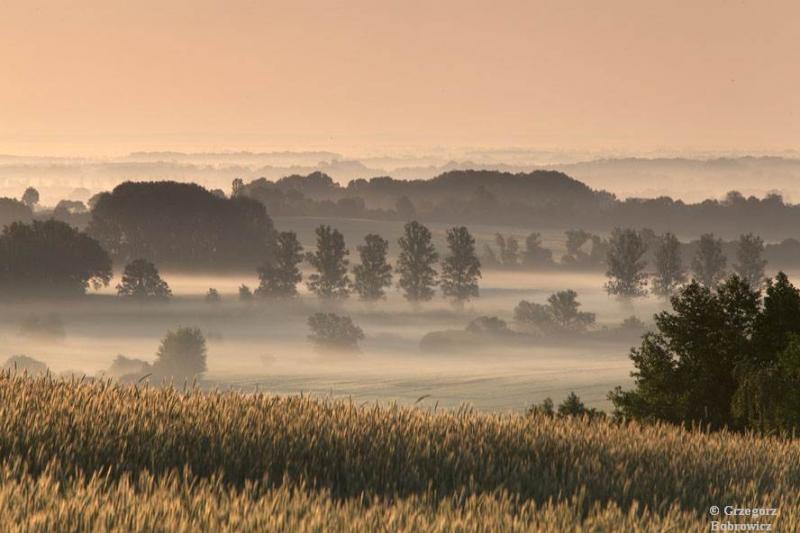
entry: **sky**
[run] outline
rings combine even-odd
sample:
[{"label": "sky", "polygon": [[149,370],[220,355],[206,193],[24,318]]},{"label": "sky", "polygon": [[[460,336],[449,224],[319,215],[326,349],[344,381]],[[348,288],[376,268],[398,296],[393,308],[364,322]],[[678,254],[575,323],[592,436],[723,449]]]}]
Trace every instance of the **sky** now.
[{"label": "sky", "polygon": [[453,146],[518,147],[640,151],[659,150],[701,150],[776,151],[800,148],[800,3],[788,1],[636,1],[444,0],[228,1],[0,0],[0,153],[25,154],[93,155],[155,149],[204,150],[334,149]]}]

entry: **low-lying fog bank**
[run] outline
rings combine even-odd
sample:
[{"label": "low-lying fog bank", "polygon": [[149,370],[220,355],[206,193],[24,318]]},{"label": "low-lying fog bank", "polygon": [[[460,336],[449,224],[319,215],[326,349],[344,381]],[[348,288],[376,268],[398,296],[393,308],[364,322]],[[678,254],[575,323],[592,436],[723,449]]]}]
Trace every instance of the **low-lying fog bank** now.
[{"label": "low-lying fog bank", "polygon": [[[632,314],[647,323],[665,302],[645,297],[626,304],[604,294],[604,277],[595,274],[486,272],[482,281],[481,296],[459,311],[440,297],[416,310],[393,290],[387,300],[370,306],[353,298],[332,307],[305,293],[292,302],[238,301],[238,287],[243,283],[255,288],[257,280],[233,276],[182,276],[164,273],[175,295],[170,302],[144,305],[119,299],[106,291],[76,302],[21,303],[0,305],[0,337],[4,343],[0,358],[23,354],[45,363],[52,373],[104,374],[118,354],[153,362],[160,341],[167,331],[181,326],[200,327],[208,343],[208,369],[201,382],[202,386],[266,390],[278,393],[304,393],[349,396],[362,401],[420,402],[430,406],[453,407],[466,403],[485,410],[520,410],[549,396],[558,401],[574,389],[589,406],[610,409],[606,394],[613,386],[630,384],[628,351],[637,337],[593,334],[554,338],[520,338],[508,343],[491,337],[462,350],[420,349],[420,341],[431,332],[462,331],[478,316],[496,316],[513,326],[513,309],[523,299],[542,304],[555,290],[576,289],[582,310],[597,313],[597,330],[616,327]],[[348,315],[365,333],[360,352],[349,355],[320,354],[308,340],[307,317],[321,309]],[[209,304],[202,297],[211,286],[218,290],[223,300]],[[46,323],[51,318],[57,323],[53,332]]]}]

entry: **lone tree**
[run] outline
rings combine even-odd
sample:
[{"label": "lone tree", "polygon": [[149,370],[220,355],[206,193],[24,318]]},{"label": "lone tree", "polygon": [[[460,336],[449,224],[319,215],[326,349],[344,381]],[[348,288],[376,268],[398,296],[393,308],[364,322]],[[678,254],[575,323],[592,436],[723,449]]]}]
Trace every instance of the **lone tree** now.
[{"label": "lone tree", "polygon": [[679,285],[683,284],[686,280],[686,273],[683,267],[680,251],[680,244],[677,238],[674,234],[668,232],[658,238],[654,254],[656,274],[653,283],[653,292],[658,295],[663,296],[670,296]]},{"label": "lone tree", "polygon": [[34,221],[30,224],[15,222],[3,228],[0,238],[0,286],[3,294],[18,296],[82,296],[90,285],[95,288],[108,285],[112,276],[111,260],[98,242],[67,224],[52,219],[47,221]]},{"label": "lone tree", "polygon": [[27,206],[32,209],[37,205],[40,199],[40,195],[37,189],[32,187],[28,187],[24,192],[22,196],[21,201]]},{"label": "lone tree", "polygon": [[152,367],[153,372],[157,377],[190,378],[207,371],[206,363],[207,351],[205,338],[199,329],[188,327],[180,327],[174,331],[168,331],[161,343],[157,352],[157,358]]},{"label": "lone tree", "polygon": [[440,285],[444,296],[453,298],[456,303],[461,304],[465,301],[479,295],[478,279],[481,278],[481,265],[475,251],[475,240],[465,226],[451,228],[447,233],[447,239],[449,254],[443,261]]},{"label": "lone tree", "polygon": [[253,294],[250,288],[247,285],[243,284],[239,287],[238,292],[239,300],[243,302],[250,302],[253,298]]},{"label": "lone tree", "polygon": [[522,255],[522,265],[529,267],[541,267],[552,266],[553,262],[553,258],[552,251],[543,247],[540,233],[534,231],[525,238],[525,249]]},{"label": "lone tree", "polygon": [[257,269],[260,283],[255,292],[257,296],[283,298],[292,297],[297,295],[296,285],[303,279],[299,267],[303,259],[303,249],[294,232],[280,232],[277,237],[274,257]]},{"label": "lone tree", "polygon": [[431,241],[431,233],[427,228],[415,220],[404,225],[404,235],[398,240],[400,251],[396,269],[400,275],[399,286],[403,290],[405,298],[412,302],[428,301],[433,297],[436,284],[436,271],[433,267],[439,258]]},{"label": "lone tree", "polygon": [[644,270],[647,264],[643,257],[647,251],[647,247],[641,235],[633,229],[623,229],[615,228],[612,233],[607,254],[608,269],[606,275],[610,278],[605,287],[608,293],[626,297],[644,296],[647,282],[647,276]]},{"label": "lone tree", "polygon": [[137,259],[126,265],[120,284],[116,287],[119,296],[142,300],[166,300],[172,295],[171,291],[167,283],[161,278],[157,269],[154,264],[143,259]]},{"label": "lone tree", "polygon": [[713,234],[709,233],[701,235],[697,251],[691,266],[694,277],[702,284],[707,287],[713,287],[725,277],[725,269],[727,260],[722,251],[722,239],[715,239]]},{"label": "lone tree", "polygon": [[733,266],[734,271],[753,288],[758,288],[764,280],[764,271],[767,261],[762,258],[764,247],[763,240],[758,236],[749,233],[740,236],[737,249],[737,259],[738,263]]},{"label": "lone tree", "polygon": [[309,340],[321,349],[340,351],[358,351],[358,342],[365,338],[363,330],[355,324],[349,316],[344,316],[333,313],[324,313],[318,312],[308,318],[308,324],[311,330]]},{"label": "lone tree", "polygon": [[325,299],[346,298],[349,293],[350,281],[347,274],[348,268],[348,261],[346,257],[349,253],[345,246],[344,238],[339,231],[326,225],[321,225],[316,229],[317,241],[317,252],[307,254],[307,260],[318,272],[310,275],[307,284],[310,291]]},{"label": "lone tree", "polygon": [[534,329],[544,333],[585,332],[595,321],[596,317],[594,313],[579,311],[580,304],[577,300],[577,293],[571,289],[554,293],[547,299],[547,306],[523,300],[517,306],[514,311],[514,320],[521,326]]},{"label": "lone tree", "polygon": [[392,276],[392,267],[387,263],[388,241],[375,234],[367,234],[365,238],[365,243],[357,247],[360,257],[361,263],[353,268],[354,282],[354,288],[362,300],[373,301],[385,298],[385,288],[391,286]]}]

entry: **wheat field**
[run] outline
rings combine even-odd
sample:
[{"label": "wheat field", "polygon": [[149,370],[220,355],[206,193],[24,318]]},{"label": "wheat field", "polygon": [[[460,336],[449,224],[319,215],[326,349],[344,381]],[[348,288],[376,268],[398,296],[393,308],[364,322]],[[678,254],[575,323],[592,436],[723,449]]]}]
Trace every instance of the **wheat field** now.
[{"label": "wheat field", "polygon": [[[709,507],[778,508],[780,516],[759,518],[781,531],[800,531],[800,443],[795,440],[725,432],[711,433],[662,425],[618,425],[611,422],[474,412],[467,408],[453,411],[353,403],[346,401],[218,391],[205,392],[189,387],[120,386],[111,382],[33,378],[8,372],[0,374],[0,522],[20,531],[196,531],[200,530],[261,531],[681,531],[710,529]],[[750,522],[750,517],[730,517],[723,520]]]}]

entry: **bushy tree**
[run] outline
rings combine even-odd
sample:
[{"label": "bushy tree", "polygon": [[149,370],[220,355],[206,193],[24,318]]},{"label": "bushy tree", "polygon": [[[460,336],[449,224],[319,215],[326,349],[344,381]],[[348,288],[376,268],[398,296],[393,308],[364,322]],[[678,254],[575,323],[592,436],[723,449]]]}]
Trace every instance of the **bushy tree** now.
[{"label": "bushy tree", "polygon": [[321,349],[343,351],[358,351],[358,343],[365,337],[362,329],[353,323],[352,319],[348,316],[344,316],[333,313],[320,313],[309,316],[308,323],[311,333],[309,340]]},{"label": "bushy tree", "polygon": [[161,343],[157,352],[157,358],[153,365],[153,373],[158,377],[164,378],[168,377],[181,379],[186,378],[191,378],[206,371],[207,348],[205,339],[199,329],[190,327],[180,327],[173,331],[168,331]]},{"label": "bushy tree", "polygon": [[388,241],[375,234],[367,234],[364,244],[357,247],[361,263],[353,268],[354,288],[362,300],[373,301],[385,298],[385,289],[391,285],[392,279],[392,267],[387,263]]},{"label": "bushy tree", "polygon": [[349,261],[345,258],[349,255],[342,235],[339,231],[326,225],[321,225],[316,229],[317,243],[317,250],[313,253],[308,253],[306,257],[309,263],[318,271],[310,275],[307,284],[310,291],[325,299],[345,298],[349,295],[350,285],[350,280],[347,274]]},{"label": "bushy tree", "polygon": [[404,225],[404,234],[398,241],[400,252],[397,262],[396,269],[400,276],[399,285],[403,291],[406,299],[413,302],[427,301],[433,297],[436,284],[436,272],[434,266],[438,260],[438,255],[432,243],[432,237],[429,229],[415,220]]},{"label": "bushy tree", "polygon": [[116,262],[125,263],[144,256],[162,266],[200,268],[215,270],[237,268],[253,268],[269,260],[274,246],[275,233],[272,221],[262,203],[239,194],[234,198],[221,198],[197,184],[162,181],[158,182],[125,182],[99,197],[95,203],[87,230],[88,234],[99,241]]},{"label": "bushy tree", "polygon": [[657,239],[657,243],[654,251],[655,269],[655,276],[653,280],[653,292],[660,296],[671,296],[677,287],[686,282],[686,273],[683,267],[680,251],[680,244],[677,238],[674,234],[668,232]]},{"label": "bushy tree", "polygon": [[707,287],[713,287],[725,277],[725,269],[727,262],[722,250],[722,240],[714,238],[714,234],[702,234],[699,242],[697,251],[691,266],[693,273],[695,279]]},{"label": "bushy tree", "polygon": [[546,305],[521,300],[514,311],[514,319],[517,324],[527,329],[534,329],[545,333],[558,332],[581,332],[585,331],[594,324],[596,318],[594,313],[579,311],[580,304],[577,300],[577,293],[571,289],[552,294],[548,299]]},{"label": "bushy tree", "polygon": [[27,206],[32,209],[39,203],[40,197],[38,190],[32,187],[27,187],[22,196],[21,201]]},{"label": "bushy tree", "polygon": [[475,252],[475,240],[465,226],[450,228],[447,233],[447,239],[449,254],[443,261],[440,286],[445,297],[449,297],[460,303],[479,295],[479,289],[478,280],[481,276],[481,266]]},{"label": "bushy tree", "polygon": [[553,260],[552,251],[543,247],[540,233],[534,232],[526,236],[525,245],[525,249],[522,255],[522,264],[530,268],[552,266]]},{"label": "bushy tree", "polygon": [[126,265],[120,284],[116,287],[119,296],[131,298],[139,300],[166,300],[172,295],[171,291],[167,283],[161,278],[158,270],[153,263],[142,259],[137,259]]},{"label": "bushy tree", "polygon": [[767,261],[762,258],[764,250],[764,244],[761,238],[750,233],[740,236],[737,248],[737,259],[738,263],[734,265],[733,269],[741,278],[749,283],[754,288],[759,287],[763,281],[764,277],[764,271]]},{"label": "bushy tree", "polygon": [[293,297],[297,295],[296,285],[303,279],[299,266],[303,259],[303,249],[294,232],[282,232],[277,235],[274,257],[257,269],[260,283],[255,292],[257,296],[282,298]]},{"label": "bushy tree", "polygon": [[112,275],[110,258],[97,241],[63,222],[50,220],[46,221],[34,221],[30,224],[16,222],[4,227],[0,237],[0,293],[17,297],[36,296],[46,297],[83,295],[88,287],[98,288],[108,285]]},{"label": "bushy tree", "polygon": [[648,250],[640,234],[632,229],[623,229],[615,228],[612,233],[607,254],[607,261],[608,269],[606,273],[609,279],[605,286],[608,293],[624,297],[644,296],[647,282],[647,276],[644,270],[647,264],[643,257]]},{"label": "bushy tree", "polygon": [[663,311],[655,316],[657,331],[645,334],[639,347],[630,352],[636,370],[632,374],[635,379],[635,389],[623,392],[619,387],[609,395],[619,416],[631,418],[661,420],[677,423],[700,422],[714,427],[735,426],[731,405],[738,383],[735,371],[753,351],[752,341],[760,311],[759,294],[738,277],[734,276],[712,289],[693,280],[672,298],[672,311]]}]

